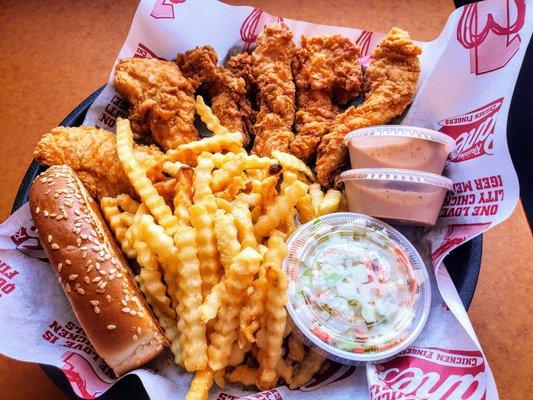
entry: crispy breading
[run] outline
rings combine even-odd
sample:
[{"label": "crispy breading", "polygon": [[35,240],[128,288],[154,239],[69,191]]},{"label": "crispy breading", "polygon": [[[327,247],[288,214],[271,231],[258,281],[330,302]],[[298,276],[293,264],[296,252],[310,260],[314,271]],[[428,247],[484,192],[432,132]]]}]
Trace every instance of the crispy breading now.
[{"label": "crispy breading", "polygon": [[356,44],[347,38],[340,35],[308,37],[301,36],[301,48],[297,51],[293,60],[293,69],[297,90],[296,135],[290,146],[291,152],[301,159],[307,162],[312,160],[322,137],[327,131],[330,123],[341,110],[333,102],[343,104],[359,95],[362,77],[361,67],[359,63],[360,49]]},{"label": "crispy breading", "polygon": [[218,57],[214,49],[210,45],[202,46],[177,55],[177,63],[184,74],[193,84],[197,88],[203,85],[207,89],[211,102],[211,108],[213,112],[219,119],[222,125],[232,132],[242,132],[245,146],[250,141],[250,133],[246,121],[250,119],[253,112],[247,96],[246,83],[244,79],[236,75],[228,69],[217,65]]},{"label": "crispy breading", "polygon": [[366,93],[364,103],[357,107],[351,106],[344,112],[338,115],[331,124],[330,131],[323,137],[318,149],[316,168],[318,181],[325,186],[331,185],[347,159],[347,150],[343,142],[345,135],[349,132],[359,128],[387,123],[393,118],[403,113],[412,100],[415,92],[420,71],[419,55],[422,49],[411,40],[408,33],[398,28],[393,28],[382,40],[374,52],[370,63],[365,73],[364,89]]},{"label": "crispy breading", "polygon": [[[39,162],[47,166],[66,164],[73,169],[94,198],[100,199],[105,196],[114,196],[124,193],[136,198],[136,193],[125,173],[118,158],[114,134],[110,132],[94,127],[83,126],[79,127],[56,127],[49,133],[44,135],[37,144],[34,151],[34,158]],[[147,172],[148,177],[154,182],[163,181],[165,178],[161,172],[162,161],[165,155],[154,146],[134,145],[135,157]]]},{"label": "crispy breading", "polygon": [[177,65],[173,62],[156,59],[131,58],[123,60],[116,65],[114,83],[115,87],[131,104],[129,116],[133,129],[138,132],[145,135],[151,133],[155,142],[165,150],[177,147],[178,145],[198,139],[198,134],[194,125],[195,111],[194,89],[190,82],[183,75]]},{"label": "crispy breading", "polygon": [[253,152],[260,156],[269,156],[273,150],[288,152],[290,142],[293,138],[292,127],[294,121],[295,107],[295,88],[291,68],[291,64],[295,49],[292,33],[284,23],[274,23],[266,26],[257,38],[257,46],[252,53],[253,61],[253,72],[258,88],[258,97],[259,111],[256,117],[255,132],[255,140]]}]

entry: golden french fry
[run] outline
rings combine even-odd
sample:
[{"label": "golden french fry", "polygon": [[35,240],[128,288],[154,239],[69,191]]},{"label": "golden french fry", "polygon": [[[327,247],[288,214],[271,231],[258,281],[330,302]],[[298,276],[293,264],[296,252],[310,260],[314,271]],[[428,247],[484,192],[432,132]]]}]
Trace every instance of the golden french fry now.
[{"label": "golden french fry", "polygon": [[307,185],[299,181],[295,181],[276,199],[276,203],[268,208],[266,214],[260,217],[254,227],[256,238],[260,241],[281,223],[282,220],[289,214],[291,209],[297,204],[299,198],[305,195],[307,191]]},{"label": "golden french fry", "polygon": [[297,336],[293,333],[291,333],[288,342],[289,351],[288,356],[291,359],[295,361],[301,361],[304,359],[305,353],[304,345],[303,344]]},{"label": "golden french fry", "polygon": [[[240,313],[239,320],[240,320],[239,327],[240,327],[238,339],[241,346],[246,344],[255,342],[255,334],[261,326],[261,321],[264,311],[264,304],[268,287],[268,281],[266,278],[266,271],[263,260],[263,264],[260,269],[258,278],[253,281],[253,291],[249,298],[247,303]],[[268,257],[263,257],[264,261]]]},{"label": "golden french fry", "polygon": [[214,285],[209,293],[205,298],[204,302],[200,307],[200,314],[201,320],[206,324],[217,316],[218,311],[222,305],[223,298],[225,293],[225,283],[223,277],[222,280]]},{"label": "golden french fry", "polygon": [[250,207],[260,206],[262,197],[260,193],[240,193],[235,196],[235,200],[240,201],[245,203]]},{"label": "golden french fry", "polygon": [[215,153],[225,150],[236,153],[246,152],[243,148],[243,138],[241,133],[237,132],[233,132],[222,135],[218,135],[187,143],[181,145],[174,149],[167,150],[167,156],[170,161],[179,161],[187,164],[193,166],[197,165],[197,157],[203,152]]},{"label": "golden french fry", "polygon": [[218,196],[215,200],[216,204],[217,207],[227,213],[231,213],[233,209],[233,206],[231,202],[223,198],[218,198]]},{"label": "golden french fry", "polygon": [[296,216],[296,210],[293,206],[293,208],[289,209],[289,213],[287,215],[283,220],[278,229],[280,230],[288,236],[289,236],[293,233],[296,228],[295,220]]},{"label": "golden french fry", "polygon": [[229,367],[230,366],[236,366],[240,364],[244,361],[246,354],[251,350],[252,344],[253,343],[247,342],[241,348],[241,345],[237,342],[233,344],[233,346],[228,362]]},{"label": "golden french fry", "polygon": [[124,212],[120,214],[120,218],[122,223],[129,228],[132,225],[134,217],[134,212],[133,214],[129,212]]},{"label": "golden french fry", "polygon": [[298,180],[298,176],[295,172],[291,171],[284,171],[282,177],[283,175],[283,180],[281,186],[282,191],[293,183]]},{"label": "golden french fry", "polygon": [[290,388],[293,389],[297,388],[307,383],[320,369],[325,360],[323,356],[311,350],[309,350],[308,354],[307,354],[296,372],[293,376],[292,383],[290,383]]},{"label": "golden french fry", "polygon": [[302,161],[296,157],[294,155],[282,152],[278,150],[272,151],[272,156],[282,165],[284,170],[304,173],[307,177],[314,181],[315,179],[314,175],[310,168]]},{"label": "golden french fry", "polygon": [[262,180],[252,180],[252,187],[251,194],[260,194],[260,206],[267,207],[275,203],[278,194],[276,188],[278,181],[278,176],[271,176]]},{"label": "golden french fry", "polygon": [[135,214],[139,206],[139,203],[126,194],[121,194],[116,197],[117,201],[117,203],[121,209],[125,212],[132,213],[130,214]]},{"label": "golden french fry", "polygon": [[208,370],[201,370],[196,372],[194,377],[191,382],[189,390],[186,395],[185,400],[208,400],[209,395],[209,391],[213,384],[213,373]]},{"label": "golden french fry", "polygon": [[329,189],[322,199],[319,205],[318,210],[317,216],[320,216],[336,212],[340,205],[342,194],[340,191],[333,189]]},{"label": "golden french fry", "polygon": [[239,383],[245,386],[255,386],[258,372],[257,368],[252,368],[245,365],[238,365],[232,372],[226,375],[227,380],[232,383]]},{"label": "golden french fry", "polygon": [[176,189],[175,196],[173,201],[174,205],[174,214],[178,219],[178,223],[182,225],[189,225],[190,221],[189,208],[192,204],[193,192],[193,170],[188,166],[184,166],[176,171],[175,177],[176,181]]},{"label": "golden french fry", "polygon": [[200,265],[200,272],[202,280],[202,292],[204,299],[213,287],[219,280],[222,273],[222,267],[218,259],[217,243],[214,231],[214,215],[201,203],[190,206],[189,209],[191,224],[197,233],[198,257]]},{"label": "golden french fry", "polygon": [[201,119],[205,124],[208,129],[215,135],[221,135],[229,133],[229,130],[223,126],[220,122],[219,118],[212,112],[211,108],[206,105],[202,97],[203,96],[196,96],[196,110]]},{"label": "golden french fry", "polygon": [[215,371],[213,373],[213,378],[218,387],[223,388],[225,387],[225,368],[217,371]]},{"label": "golden french fry", "polygon": [[214,219],[214,230],[217,241],[217,246],[220,256],[220,260],[226,272],[229,269],[235,258],[241,249],[241,245],[238,239],[238,233],[234,223],[234,216],[221,210],[220,209],[215,212]]},{"label": "golden french fry", "polygon": [[216,197],[222,198],[231,202],[242,190],[246,189],[247,184],[248,180],[244,173],[240,173],[242,174],[234,177],[231,182],[225,189],[221,191],[216,193]]},{"label": "golden french fry", "polygon": [[118,198],[103,197],[100,202],[100,206],[103,214],[107,222],[117,241],[120,245],[123,252],[127,258],[134,259],[136,258],[136,253],[133,247],[129,243],[126,237],[126,233],[129,227],[124,222],[121,217],[121,213],[118,206]]},{"label": "golden french fry", "polygon": [[180,226],[174,236],[174,242],[178,251],[179,267],[178,280],[179,284],[177,296],[178,296],[178,329],[180,332],[180,340],[183,351],[183,357],[185,368],[189,371],[193,371],[205,369],[207,365],[207,345],[206,328],[200,317],[200,312],[199,308],[202,304],[202,283],[198,258],[197,241],[197,237],[195,229],[189,226]]},{"label": "golden french fry", "polygon": [[311,196],[313,208],[315,212],[315,214],[317,214],[319,209],[320,204],[324,196],[321,187],[319,183],[314,183],[310,185],[309,186],[309,195]]},{"label": "golden french fry", "polygon": [[316,217],[316,213],[313,205],[312,198],[310,194],[306,194],[298,200],[297,206],[299,221],[303,224],[315,218]]},{"label": "golden french fry", "polygon": [[186,167],[191,168],[186,164],[184,164],[180,162],[174,162],[166,161],[165,163],[164,161],[162,168],[162,172],[172,177],[175,177],[178,173],[179,170]]},{"label": "golden french fry", "polygon": [[226,291],[223,303],[218,313],[218,318],[214,326],[214,331],[210,336],[210,343],[207,351],[209,358],[209,365],[212,370],[219,370],[228,366],[230,356],[233,345],[237,339],[237,331],[239,324],[238,318],[239,312],[246,297],[248,288],[252,283],[253,277],[258,271],[261,258],[260,254],[252,248],[248,247],[239,252],[230,268],[226,271],[225,287]]},{"label": "golden french fry", "polygon": [[276,368],[276,370],[279,376],[285,381],[287,385],[291,385],[292,381],[293,373],[293,367],[286,361],[282,358],[281,357]]},{"label": "golden french fry", "polygon": [[225,188],[232,183],[233,179],[238,176],[241,175],[244,170],[245,166],[245,162],[243,157],[238,154],[234,158],[212,173],[212,177],[211,188],[213,192],[217,192],[221,191]]},{"label": "golden french fry", "polygon": [[254,224],[258,222],[257,221],[263,214],[263,207],[259,206],[261,205],[256,205],[258,206],[253,207],[251,211],[252,220]]},{"label": "golden french fry", "polygon": [[269,238],[269,249],[272,248],[272,252],[265,254],[266,262],[266,277],[268,281],[268,289],[265,301],[265,308],[263,325],[258,333],[257,340],[258,351],[257,358],[259,364],[258,387],[261,389],[267,389],[272,387],[276,384],[278,377],[277,366],[281,358],[282,350],[283,337],[285,330],[287,313],[285,307],[288,300],[287,295],[287,290],[288,284],[287,277],[281,269],[281,264],[286,256],[287,250],[284,240],[277,233]]},{"label": "golden french fry", "polygon": [[206,197],[212,193],[210,187],[212,179],[211,173],[214,168],[214,164],[211,155],[208,152],[202,153],[198,156],[198,164],[194,170],[194,174],[193,185],[194,191],[193,200],[195,204],[200,202]]},{"label": "golden french fry", "polygon": [[141,199],[158,223],[164,228],[166,233],[171,236],[174,234],[177,228],[178,220],[172,213],[171,209],[167,206],[163,198],[158,193],[151,181],[147,177],[145,172],[134,157],[133,146],[133,135],[130,126],[130,122],[126,119],[118,118],[116,125],[116,133],[117,153],[125,173]]},{"label": "golden french fry", "polygon": [[241,248],[251,247],[256,249],[258,244],[254,234],[254,228],[250,211],[247,205],[243,202],[235,201],[233,204],[233,208],[232,213],[234,217],[235,225],[237,228],[238,234],[238,238],[241,244]]}]

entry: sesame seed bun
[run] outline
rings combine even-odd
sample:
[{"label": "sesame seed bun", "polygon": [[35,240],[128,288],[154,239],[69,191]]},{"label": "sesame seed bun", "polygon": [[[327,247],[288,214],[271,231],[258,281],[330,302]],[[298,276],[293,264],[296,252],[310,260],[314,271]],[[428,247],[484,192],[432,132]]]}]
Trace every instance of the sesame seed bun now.
[{"label": "sesame seed bun", "polygon": [[111,234],[96,204],[70,167],[60,165],[51,167],[36,178],[30,190],[30,209],[43,247],[77,317],[86,334],[96,351],[119,376],[149,361],[158,355],[168,343],[135,283],[126,261]]}]

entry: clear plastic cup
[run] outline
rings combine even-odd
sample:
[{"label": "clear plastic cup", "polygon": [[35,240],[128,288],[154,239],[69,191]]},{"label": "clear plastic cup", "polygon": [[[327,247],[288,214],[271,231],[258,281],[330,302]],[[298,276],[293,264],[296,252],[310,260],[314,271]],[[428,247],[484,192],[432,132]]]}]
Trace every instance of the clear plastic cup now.
[{"label": "clear plastic cup", "polygon": [[330,359],[343,363],[351,364],[388,358],[408,347],[422,331],[429,313],[431,298],[431,290],[427,271],[419,254],[410,242],[395,229],[379,220],[364,215],[344,212],[331,214],[315,219],[300,227],[288,240],[288,255],[284,262],[284,270],[288,277],[288,312],[293,329],[308,346]]},{"label": "clear plastic cup", "polygon": [[452,189],[453,183],[450,179],[436,174],[409,170],[378,168],[367,168],[363,169],[354,169],[343,172],[340,176],[340,180],[344,181],[349,211],[365,214],[392,222],[397,224],[431,226],[435,225],[440,210],[447,191]]},{"label": "clear plastic cup", "polygon": [[349,150],[352,169],[363,168],[394,168],[409,169],[441,174],[443,170],[448,157],[455,147],[455,141],[447,135],[440,132],[418,127],[395,125],[385,125],[359,129],[346,135],[344,142]]}]

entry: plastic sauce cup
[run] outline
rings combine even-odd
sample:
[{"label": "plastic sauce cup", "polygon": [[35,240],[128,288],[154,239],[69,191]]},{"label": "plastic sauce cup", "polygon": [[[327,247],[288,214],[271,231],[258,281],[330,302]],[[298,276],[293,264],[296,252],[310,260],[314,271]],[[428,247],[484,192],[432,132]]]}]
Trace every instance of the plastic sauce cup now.
[{"label": "plastic sauce cup", "polygon": [[444,168],[448,156],[453,150],[456,142],[450,137],[440,132],[418,127],[395,125],[385,125],[359,129],[347,134],[344,141],[350,152],[351,168],[399,168],[416,170],[441,174]]},{"label": "plastic sauce cup", "polygon": [[349,211],[365,214],[390,221],[397,224],[431,226],[435,225],[440,210],[447,191],[452,189],[453,183],[450,179],[436,174],[400,169],[372,168],[354,169],[343,172],[340,176],[340,180],[344,181]]},{"label": "plastic sauce cup", "polygon": [[429,313],[431,297],[431,290],[427,271],[419,254],[409,241],[395,229],[379,220],[363,215],[351,213],[334,213],[315,219],[300,227],[288,240],[288,255],[284,262],[284,270],[288,277],[288,312],[293,329],[308,346],[330,359],[343,363],[351,364],[388,358],[408,347],[422,331]]}]

